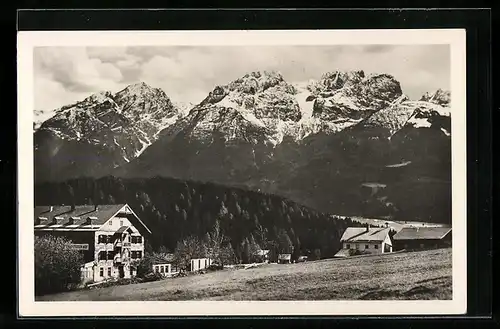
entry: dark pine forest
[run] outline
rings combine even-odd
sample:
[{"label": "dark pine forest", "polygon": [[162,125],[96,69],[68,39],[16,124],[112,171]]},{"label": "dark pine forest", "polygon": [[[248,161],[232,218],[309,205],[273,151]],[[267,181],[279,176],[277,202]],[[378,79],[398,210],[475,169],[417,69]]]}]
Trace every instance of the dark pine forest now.
[{"label": "dark pine forest", "polygon": [[322,258],[333,256],[340,248],[339,240],[347,226],[361,226],[359,222],[354,222],[349,218],[343,219],[319,212],[278,196],[213,184],[158,177],[143,179],[123,179],[110,176],[98,179],[88,178],[73,179],[65,182],[41,183],[35,185],[35,204],[40,206],[62,204],[100,204],[127,203],[148,226],[153,233],[148,239],[148,249],[174,251],[177,242],[191,235],[202,238],[213,226],[218,218],[225,235],[229,238],[237,259],[241,261],[243,251],[250,244],[264,249],[279,245],[290,245],[288,252]]}]

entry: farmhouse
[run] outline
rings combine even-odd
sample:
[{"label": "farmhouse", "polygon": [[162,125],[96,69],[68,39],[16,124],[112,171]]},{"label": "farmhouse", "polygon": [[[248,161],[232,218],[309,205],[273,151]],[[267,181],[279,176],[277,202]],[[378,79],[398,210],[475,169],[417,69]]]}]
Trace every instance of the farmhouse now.
[{"label": "farmhouse", "polygon": [[34,210],[34,230],[35,236],[51,235],[61,237],[65,237],[73,242],[73,247],[81,251],[85,262],[82,266],[82,282],[90,281],[97,282],[112,278],[128,278],[137,275],[133,262],[142,259],[144,252],[144,234],[152,234],[149,229],[132,210],[127,204],[113,204],[111,205],[83,205],[61,206],[37,206]]},{"label": "farmhouse", "polygon": [[343,248],[334,257],[346,257],[354,255],[369,254],[378,254],[392,252],[393,250],[391,239],[389,235],[390,229],[389,227],[381,228],[372,228],[368,225],[365,227],[350,227],[346,229],[342,236],[340,241]]},{"label": "farmhouse", "polygon": [[428,249],[450,247],[452,239],[452,227],[405,227],[393,236],[395,250],[407,250]]}]

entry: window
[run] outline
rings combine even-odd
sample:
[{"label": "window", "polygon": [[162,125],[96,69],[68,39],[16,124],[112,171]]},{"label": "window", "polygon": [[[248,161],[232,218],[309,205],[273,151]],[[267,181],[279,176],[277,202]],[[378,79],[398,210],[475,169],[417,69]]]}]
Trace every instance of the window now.
[{"label": "window", "polygon": [[111,277],[112,270],[110,266],[108,269],[107,275],[109,276],[107,277]]},{"label": "window", "polygon": [[111,235],[107,235],[106,238],[106,243],[112,243],[112,240],[113,236]]},{"label": "window", "polygon": [[142,243],[142,236],[132,236],[131,238],[131,242],[133,243],[137,243],[138,244]]},{"label": "window", "polygon": [[100,277],[103,277],[104,275],[104,270],[101,266],[100,271]]},{"label": "window", "polygon": [[159,266],[155,266],[155,272],[159,272]]},{"label": "window", "polygon": [[202,268],[201,267],[201,259],[199,259],[198,262],[198,269]]},{"label": "window", "polygon": [[369,245],[365,245],[365,249],[369,249]]},{"label": "window", "polygon": [[350,244],[346,244],[346,249],[350,249]]},{"label": "window", "polygon": [[131,258],[134,259],[138,259],[142,258],[142,251],[131,251]]},{"label": "window", "polygon": [[123,220],[120,220],[120,226],[123,226]]},{"label": "window", "polygon": [[380,246],[376,245],[374,247],[375,249],[379,249],[377,248]]},{"label": "window", "polygon": [[133,271],[134,270],[130,269],[130,276],[133,276]]},{"label": "window", "polygon": [[162,266],[164,265],[160,266],[160,273],[164,273],[164,266]]},{"label": "window", "polygon": [[357,249],[359,249],[359,244],[356,244],[355,247]]},{"label": "window", "polygon": [[110,226],[114,225],[112,224],[112,220],[109,221],[109,226]]},{"label": "window", "polygon": [[108,251],[107,254],[107,259],[110,260],[114,259],[114,252],[112,251]]},{"label": "window", "polygon": [[106,255],[107,257],[106,251],[100,251],[98,255],[98,260],[106,260]]}]

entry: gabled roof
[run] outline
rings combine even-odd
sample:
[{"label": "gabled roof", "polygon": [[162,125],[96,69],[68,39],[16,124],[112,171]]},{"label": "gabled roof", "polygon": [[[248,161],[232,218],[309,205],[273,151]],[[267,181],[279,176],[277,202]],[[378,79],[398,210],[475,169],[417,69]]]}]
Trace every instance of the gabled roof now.
[{"label": "gabled roof", "polygon": [[444,238],[452,229],[451,227],[405,227],[400,231],[393,236],[393,240],[436,240]]},{"label": "gabled roof", "polygon": [[[112,217],[121,209],[126,205],[124,204],[117,204],[113,205],[98,205],[97,210],[96,210],[94,205],[75,205],[74,210],[71,210],[71,206],[36,206],[34,209],[34,217],[40,219],[40,225],[36,225],[35,228],[54,228],[61,227],[86,229],[96,229],[103,225],[108,220]],[[92,218],[92,228],[90,225],[86,225],[87,218]],[[53,226],[52,221],[57,216],[57,224]],[[70,226],[70,219],[73,218],[73,222]]]},{"label": "gabled roof", "polygon": [[119,234],[120,234],[126,231],[129,227],[130,226],[122,226],[114,233]]},{"label": "gabled roof", "polygon": [[381,242],[385,240],[390,231],[390,228],[376,228],[356,227],[348,227],[345,231],[341,238],[341,242],[357,242],[355,241],[362,242],[379,241]]},{"label": "gabled roof", "polygon": [[[109,205],[98,205],[96,210],[95,205],[75,205],[74,211],[70,205],[56,206],[36,206],[34,209],[34,219],[39,219],[41,224],[35,225],[35,230],[56,230],[93,231],[98,230],[104,224],[126,206],[138,221],[151,234],[150,230],[126,204],[113,204]],[[87,224],[87,219],[91,218],[91,225]],[[57,220],[56,224],[52,223],[54,218]]]}]

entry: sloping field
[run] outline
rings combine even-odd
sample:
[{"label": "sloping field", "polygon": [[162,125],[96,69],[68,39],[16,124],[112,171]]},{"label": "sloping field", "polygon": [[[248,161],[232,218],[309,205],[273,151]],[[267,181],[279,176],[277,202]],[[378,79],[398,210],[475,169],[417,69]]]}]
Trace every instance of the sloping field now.
[{"label": "sloping field", "polygon": [[373,256],[354,257],[346,259],[334,259],[286,265],[271,264],[249,269],[227,270],[164,280],[154,282],[77,291],[40,297],[36,300],[53,301],[101,301],[124,300],[134,301],[157,300],[311,300],[397,299],[401,300],[430,299],[452,299],[452,265],[451,248],[444,249]]}]

